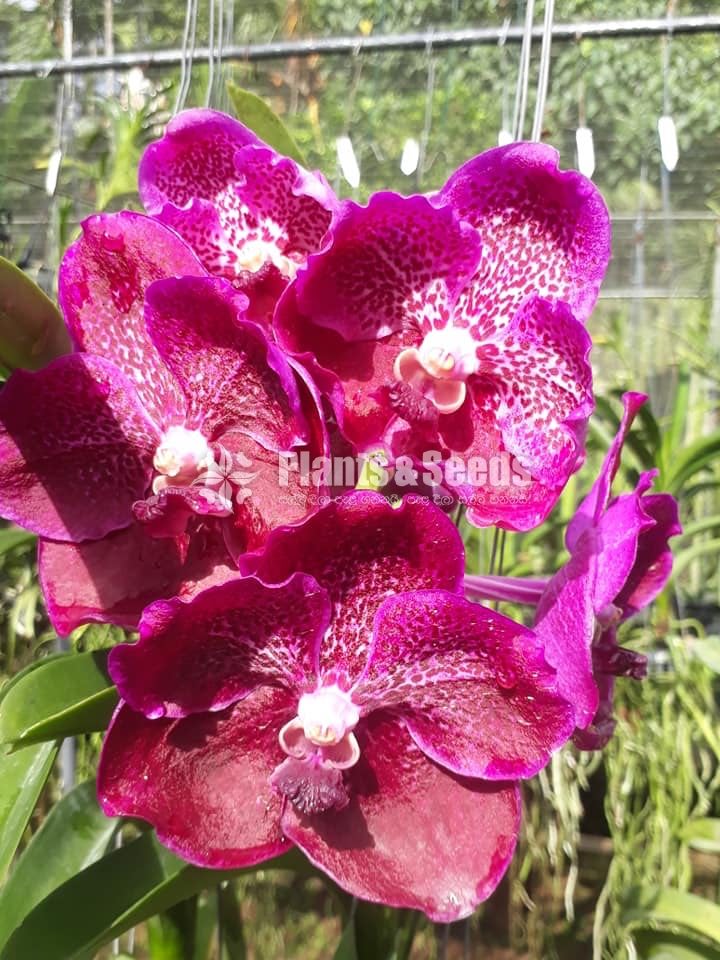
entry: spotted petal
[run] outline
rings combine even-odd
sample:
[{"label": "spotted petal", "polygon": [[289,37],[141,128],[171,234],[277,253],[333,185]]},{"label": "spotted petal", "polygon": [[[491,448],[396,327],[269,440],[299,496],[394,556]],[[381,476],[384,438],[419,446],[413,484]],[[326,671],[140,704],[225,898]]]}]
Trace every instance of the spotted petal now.
[{"label": "spotted petal", "polygon": [[270,535],[263,553],[258,560],[256,575],[267,582],[281,582],[297,569],[310,574],[329,592],[334,610],[333,621],[321,648],[320,667],[326,681],[349,685],[364,671],[375,615],[383,600],[398,593],[420,589],[438,588],[460,592],[464,569],[464,549],[456,528],[440,509],[428,502],[405,499],[399,508],[393,508],[385,498],[376,494],[359,492],[341,497],[292,530],[278,529]]},{"label": "spotted petal", "polygon": [[241,429],[272,449],[287,450],[302,439],[300,432],[303,427],[298,389],[292,371],[280,351],[268,341],[257,326],[243,321],[248,298],[235,292],[225,280],[181,278],[155,282],[148,290],[146,300],[146,322],[152,341],[178,383],[183,394],[187,410],[185,425],[190,429],[200,428],[209,439],[219,439],[227,429]]},{"label": "spotted petal", "polygon": [[459,222],[450,209],[433,207],[426,198],[417,196],[407,198],[387,192],[373,195],[365,208],[349,201],[344,204],[334,222],[330,241],[321,254],[310,257],[307,267],[297,275],[296,292],[299,311],[318,325],[334,330],[349,342],[378,339],[408,327],[419,332],[447,324],[454,303],[464,284],[476,268],[480,252],[476,232]]},{"label": "spotted petal", "polygon": [[154,826],[161,842],[187,861],[203,867],[230,869],[253,865],[283,852],[289,845],[280,831],[281,802],[268,783],[274,767],[283,759],[276,732],[293,711],[286,692],[266,687],[222,713],[205,713],[178,720],[150,720],[121,703],[106,736],[98,774],[98,796],[106,815],[143,818]]},{"label": "spotted petal", "polygon": [[[264,251],[270,263],[286,258],[295,266],[303,262],[308,252],[318,249],[328,227],[336,200],[324,180],[302,169],[291,159],[279,156],[238,121],[212,110],[187,110],[171,121],[163,138],[146,149],[139,168],[139,189],[146,211],[174,228],[191,245],[210,272],[231,280],[243,279],[248,268],[260,265],[248,261],[248,244]],[[253,250],[250,261],[257,256]]]},{"label": "spotted petal", "polygon": [[60,540],[94,539],[131,524],[133,502],[144,495],[152,472],[152,456],[160,435],[143,410],[130,380],[108,361],[85,353],[61,357],[37,372],[16,371],[0,393],[0,513],[44,537]]},{"label": "spotted petal", "polygon": [[350,802],[345,808],[311,816],[301,815],[288,803],[281,820],[285,835],[302,849],[311,861],[352,895],[396,907],[423,910],[433,921],[449,922],[469,916],[477,905],[493,892],[512,858],[519,827],[520,803],[517,788],[511,784],[466,779],[447,772],[428,759],[412,741],[400,722],[379,714],[371,718],[361,737],[361,759],[349,772]]},{"label": "spotted petal", "polygon": [[254,577],[236,579],[201,593],[188,602],[178,600],[160,601],[147,608],[141,621],[139,642],[115,647],[110,655],[110,672],[124,700],[148,717],[179,717],[209,710],[218,711],[242,698],[263,683],[280,683],[297,690],[310,683],[316,671],[318,645],[331,617],[327,594],[311,577],[298,574],[280,586],[266,586]]},{"label": "spotted petal", "polygon": [[482,257],[476,275],[463,296],[459,312],[480,340],[505,327],[528,297],[534,295],[567,302],[576,316],[583,321],[589,317],[610,257],[610,217],[601,196],[591,181],[575,171],[559,171],[557,151],[543,144],[517,143],[489,150],[468,161],[453,174],[433,201],[451,207],[460,218],[476,227],[482,244]]},{"label": "spotted petal", "polygon": [[535,298],[527,302],[500,336],[482,346],[478,352],[481,375],[490,380],[498,399],[497,418],[505,449],[518,458],[534,479],[548,486],[563,487],[571,472],[581,463],[585,425],[594,405],[592,393],[592,373],[588,360],[591,344],[588,334],[563,303],[554,304]]},{"label": "spotted petal", "polygon": [[353,692],[353,699],[367,711],[390,706],[404,719],[417,745],[434,760],[458,774],[491,779],[503,779],[532,776],[547,763],[552,752],[567,741],[574,727],[574,711],[557,693],[555,672],[546,665],[541,644],[535,634],[504,616],[445,591],[418,591],[385,600],[378,613],[367,670]]},{"label": "spotted petal", "polygon": [[143,314],[145,290],[156,279],[177,276],[203,276],[205,271],[193,253],[177,234],[152,218],[127,211],[93,216],[83,222],[81,236],[66,252],[59,272],[59,297],[65,318],[77,348],[113,361],[135,384],[143,405],[161,426],[180,405],[179,394],[171,376],[147,335]]}]

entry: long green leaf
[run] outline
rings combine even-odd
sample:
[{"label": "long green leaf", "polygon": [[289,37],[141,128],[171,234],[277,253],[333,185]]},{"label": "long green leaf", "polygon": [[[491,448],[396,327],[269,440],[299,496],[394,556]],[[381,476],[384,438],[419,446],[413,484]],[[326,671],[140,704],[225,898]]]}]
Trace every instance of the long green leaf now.
[{"label": "long green leaf", "polygon": [[[92,956],[102,946],[134,926],[230,876],[251,872],[254,868],[231,873],[201,869],[188,865],[167,850],[148,832],[125,846],[108,854],[63,884],[31,911],[0,953],[0,960],[83,960]],[[304,860],[295,849],[263,866],[263,868],[294,869],[296,863]]]},{"label": "long green leaf", "polygon": [[707,436],[698,440],[680,452],[676,452],[672,460],[672,468],[668,473],[667,479],[663,477],[662,487],[673,494],[681,493],[687,482],[701,471],[714,465],[720,453],[720,430],[717,430]]},{"label": "long green leaf", "polygon": [[720,853],[720,818],[695,818],[688,823],[683,833],[684,838],[689,845],[696,849],[707,852]]},{"label": "long green leaf", "polygon": [[675,934],[662,930],[644,930],[636,932],[633,938],[637,952],[638,960],[720,960],[720,951],[712,946],[691,937]]},{"label": "long green leaf", "polygon": [[669,927],[682,932],[692,932],[713,942],[720,945],[720,906],[699,896],[674,889],[654,887],[656,888],[636,888],[628,897],[628,906],[623,917],[624,924],[628,926]]},{"label": "long green leaf", "polygon": [[17,681],[7,685],[0,700],[0,743],[27,744],[105,729],[117,703],[117,694],[107,673],[107,650],[79,654],[64,654],[41,661],[36,668],[27,672]]},{"label": "long green leaf", "polygon": [[43,743],[9,753],[7,749],[0,748],[0,881],[2,881],[16,851],[41,792],[52,768],[57,751],[57,743]]},{"label": "long green leaf", "polygon": [[280,119],[263,100],[253,93],[243,89],[230,82],[227,87],[236,117],[262,140],[278,152],[295,160],[303,166],[307,164],[298,146]]},{"label": "long green leaf", "polygon": [[105,816],[97,803],[95,781],[88,781],[78,786],[55,805],[15,865],[5,886],[0,889],[0,948],[6,943],[12,933],[35,906],[55,889],[104,855],[121,821]]},{"label": "long green leaf", "polygon": [[673,564],[672,575],[672,580],[676,580],[692,562],[706,556],[714,556],[720,554],[720,538],[713,538],[713,539],[701,541],[687,548],[676,553]]},{"label": "long green leaf", "polygon": [[340,940],[333,956],[333,960],[358,960],[354,916],[346,925],[344,929]]},{"label": "long green leaf", "polygon": [[36,370],[62,354],[69,353],[72,349],[69,335],[57,308],[36,284],[11,262],[0,256],[0,361],[7,369],[21,368]]},{"label": "long green leaf", "polygon": [[31,544],[37,539],[35,534],[14,526],[11,526],[0,530],[0,556],[3,556],[13,549]]}]

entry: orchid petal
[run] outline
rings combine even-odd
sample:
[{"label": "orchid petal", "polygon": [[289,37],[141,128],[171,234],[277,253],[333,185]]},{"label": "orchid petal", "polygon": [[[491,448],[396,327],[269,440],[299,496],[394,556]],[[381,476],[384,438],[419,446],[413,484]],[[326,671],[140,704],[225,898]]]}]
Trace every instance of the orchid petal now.
[{"label": "orchid petal", "polygon": [[199,866],[225,870],[250,866],[282,853],[289,845],[280,830],[281,801],[270,787],[271,772],[283,758],[276,733],[292,709],[287,692],[266,687],[222,713],[205,713],[178,720],[150,720],[121,703],[106,736],[98,772],[98,796],[106,815],[136,817],[152,823],[161,842],[185,860]]},{"label": "orchid petal", "polygon": [[581,458],[585,424],[594,406],[592,394],[592,373],[588,360],[591,344],[588,334],[563,303],[554,304],[531,298],[517,314],[498,339],[484,345],[479,352],[481,374],[490,379],[499,397],[497,417],[505,448],[522,462],[533,478],[548,486],[563,486]]},{"label": "orchid petal", "polygon": [[2,515],[45,537],[60,540],[95,539],[127,526],[132,522],[132,504],[147,490],[152,472],[152,456],[160,434],[141,407],[132,382],[109,361],[86,354],[75,354],[59,358],[35,373],[17,370],[0,393],[0,509]]},{"label": "orchid petal", "polygon": [[449,922],[470,916],[477,904],[489,896],[500,881],[512,857],[519,827],[520,808],[519,793],[514,785],[461,778],[438,767],[423,755],[399,722],[379,714],[371,719],[361,739],[361,761],[347,773],[351,800],[345,808],[311,816],[302,815],[290,804],[286,805],[282,822],[284,834],[301,848],[311,861],[352,895],[396,907],[422,910],[436,922]]},{"label": "orchid petal", "polygon": [[374,640],[365,674],[353,690],[353,698],[366,712],[390,706],[404,719],[414,740],[432,759],[459,774],[490,779],[505,779],[532,776],[548,762],[551,753],[567,741],[574,727],[574,711],[557,693],[555,673],[544,660],[543,648],[535,634],[500,614],[445,591],[417,591],[385,600],[376,616]]},{"label": "orchid petal", "polygon": [[187,405],[186,426],[202,428],[208,439],[218,439],[227,429],[242,429],[264,444],[278,450],[287,450],[301,439],[300,397],[292,371],[278,348],[269,343],[258,327],[243,321],[248,299],[222,280],[182,278],[155,282],[147,291],[146,319],[149,333],[159,353],[177,380]]},{"label": "orchid petal", "polygon": [[321,253],[310,257],[307,265],[296,277],[296,294],[300,313],[311,317],[315,324],[336,331],[348,342],[372,340],[396,333],[405,327],[426,332],[433,326],[442,327],[449,323],[452,307],[464,284],[476,268],[480,250],[475,230],[460,223],[450,209],[433,207],[426,198],[417,196],[407,198],[385,192],[373,195],[365,208],[347,200],[334,221],[328,244]]},{"label": "orchid petal", "polygon": [[248,245],[261,245],[271,263],[286,258],[293,269],[311,251],[319,247],[337,201],[324,180],[303,170],[291,159],[277,155],[242,124],[225,115],[211,110],[189,110],[170,121],[164,137],[149,147],[142,158],[139,173],[140,194],[147,211],[175,229],[191,245],[211,273],[242,282],[250,265],[246,263]]},{"label": "orchid petal", "polygon": [[643,393],[627,392],[623,396],[623,414],[619,428],[606,454],[598,476],[590,491],[578,508],[567,527],[565,538],[567,548],[572,552],[584,530],[598,521],[610,502],[612,484],[620,465],[620,460],[624,443],[637,413],[648,399]]},{"label": "orchid petal", "polygon": [[383,496],[367,492],[357,492],[337,499],[292,530],[278,529],[270,535],[256,570],[257,576],[267,582],[280,582],[298,570],[311,574],[330,595],[334,610],[333,620],[320,652],[320,668],[325,681],[349,685],[364,670],[376,612],[384,599],[401,592],[427,588],[461,590],[464,565],[464,550],[456,528],[442,512],[431,503],[405,499],[399,508],[393,508]]},{"label": "orchid petal", "polygon": [[517,143],[485,151],[456,170],[432,202],[451,206],[460,218],[475,227],[482,243],[482,257],[475,278],[466,291],[458,311],[480,340],[505,327],[530,295],[566,301],[579,320],[586,321],[592,309],[610,256],[610,227],[608,211],[597,188],[579,172],[558,170],[558,154],[553,148],[537,143]]},{"label": "orchid petal", "polygon": [[68,327],[78,349],[99,355],[114,362],[135,384],[142,403],[161,427],[181,408],[181,400],[175,383],[147,335],[143,314],[145,292],[150,283],[158,279],[181,275],[198,277],[206,273],[190,249],[177,234],[152,218],[127,211],[93,216],[84,221],[82,235],[66,252],[59,272],[59,298]]},{"label": "orchid petal", "polygon": [[297,574],[281,585],[267,586],[254,577],[238,578],[203,592],[186,602],[179,600],[159,601],[146,609],[141,620],[139,642],[114,647],[109,662],[111,674],[123,698],[134,709],[151,718],[184,716],[190,713],[222,710],[264,683],[279,683],[297,691],[311,682],[316,671],[318,647],[331,615],[326,592],[310,577]]},{"label": "orchid petal", "polygon": [[129,629],[136,629],[144,608],[159,597],[188,596],[238,574],[229,564],[224,545],[204,532],[197,532],[190,539],[190,548],[187,552],[180,543],[172,540],[159,540],[149,536],[141,525],[135,523],[102,539],[78,544],[41,541],[38,554],[39,575],[50,620],[59,635],[66,636],[79,625],[90,622],[110,622]]}]

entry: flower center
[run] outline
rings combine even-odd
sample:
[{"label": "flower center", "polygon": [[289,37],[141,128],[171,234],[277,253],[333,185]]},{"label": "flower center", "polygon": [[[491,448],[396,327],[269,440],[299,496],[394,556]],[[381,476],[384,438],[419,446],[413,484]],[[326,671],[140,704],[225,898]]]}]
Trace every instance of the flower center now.
[{"label": "flower center", "polygon": [[153,492],[157,494],[168,486],[190,486],[202,472],[208,469],[214,462],[214,455],[205,437],[198,430],[190,430],[181,426],[172,426],[165,433],[154,454],[153,465],[158,475],[154,478],[152,486]]},{"label": "flower center", "polygon": [[360,713],[350,696],[336,686],[321,687],[313,693],[303,694],[299,702],[297,716],[283,726],[279,734],[280,745],[287,758],[274,771],[270,781],[278,791],[288,797],[301,812],[308,814],[320,813],[333,808],[340,809],[348,804],[349,798],[342,773],[356,764],[360,756],[360,749],[353,731],[359,721]]},{"label": "flower center", "polygon": [[238,255],[237,262],[239,267],[252,273],[256,273],[268,262],[273,263],[280,273],[289,279],[293,279],[298,269],[298,264],[280,252],[275,244],[259,240],[251,240],[243,245]]},{"label": "flower center", "polygon": [[450,326],[442,329],[433,329],[425,337],[419,348],[411,347],[400,352],[395,360],[394,373],[397,380],[408,384],[432,402],[440,413],[453,413],[462,406],[466,396],[466,380],[478,367],[476,352],[477,345],[467,329]]}]

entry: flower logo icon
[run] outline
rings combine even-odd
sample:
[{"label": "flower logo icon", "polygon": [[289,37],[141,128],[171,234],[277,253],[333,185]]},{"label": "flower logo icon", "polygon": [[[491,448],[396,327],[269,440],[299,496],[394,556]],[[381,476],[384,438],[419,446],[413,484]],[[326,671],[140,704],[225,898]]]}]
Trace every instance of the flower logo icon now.
[{"label": "flower logo icon", "polygon": [[236,503],[241,504],[252,496],[252,492],[249,486],[258,475],[257,472],[248,472],[248,468],[252,467],[252,460],[241,452],[234,455],[221,445],[218,445],[217,459],[213,460],[208,467],[193,481],[193,485],[201,485],[206,488],[208,497],[219,501],[228,511],[232,510],[233,495]]}]

